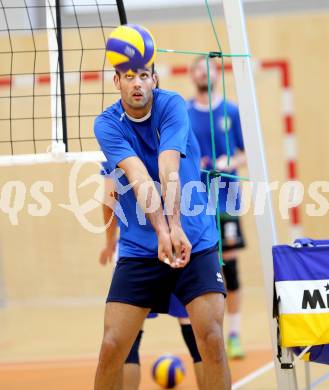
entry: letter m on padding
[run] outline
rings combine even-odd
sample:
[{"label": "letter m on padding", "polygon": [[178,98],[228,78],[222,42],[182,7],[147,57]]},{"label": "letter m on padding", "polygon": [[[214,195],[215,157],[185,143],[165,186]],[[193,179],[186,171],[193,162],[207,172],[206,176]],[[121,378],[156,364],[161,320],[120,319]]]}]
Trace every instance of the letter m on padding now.
[{"label": "letter m on padding", "polygon": [[312,295],[310,290],[304,290],[303,297],[302,305],[302,309],[307,309],[309,305],[310,310],[311,309],[316,309],[319,304],[320,309],[325,309],[326,307],[323,299],[319,290],[315,289]]}]

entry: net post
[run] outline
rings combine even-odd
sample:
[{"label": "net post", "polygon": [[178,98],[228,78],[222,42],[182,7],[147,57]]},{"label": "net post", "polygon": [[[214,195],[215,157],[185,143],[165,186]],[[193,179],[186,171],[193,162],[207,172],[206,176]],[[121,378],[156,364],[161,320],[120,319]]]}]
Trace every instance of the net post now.
[{"label": "net post", "polygon": [[123,0],[117,0],[116,2],[120,20],[120,24],[122,25],[127,24],[127,18],[124,5]]},{"label": "net post", "polygon": [[59,69],[60,91],[61,104],[62,118],[63,140],[65,147],[65,152],[68,152],[67,127],[66,107],[65,94],[65,85],[64,62],[63,49],[62,34],[61,11],[61,7],[60,0],[56,0],[56,15],[57,35],[58,57]]},{"label": "net post", "polygon": [[[64,142],[63,126],[64,120],[62,113],[63,109],[62,104],[62,96],[59,65],[59,52],[57,32],[56,1],[58,0],[46,0],[46,14],[47,34],[49,54],[50,91],[51,101],[51,107],[52,127],[51,138],[52,140],[50,148],[50,152],[57,155],[60,154],[64,154],[66,150],[66,146]],[[64,80],[64,73],[63,75],[63,82]]]},{"label": "net post", "polygon": [[[278,389],[293,390],[298,390],[295,367],[293,361],[293,355],[285,348],[282,352],[282,363],[291,363],[290,369],[282,369],[278,360],[275,356],[277,349],[277,325],[272,315],[273,295],[273,275],[272,246],[277,244],[277,236],[269,184],[262,132],[260,122],[250,57],[233,57],[232,60],[235,83],[238,100],[248,165],[249,175],[255,183],[264,183],[266,190],[266,198],[264,214],[255,216],[262,264],[268,315],[271,333],[272,348]],[[249,49],[244,16],[241,0],[222,0],[230,48],[231,53],[243,55],[249,53]],[[256,192],[253,196],[255,201]]]}]

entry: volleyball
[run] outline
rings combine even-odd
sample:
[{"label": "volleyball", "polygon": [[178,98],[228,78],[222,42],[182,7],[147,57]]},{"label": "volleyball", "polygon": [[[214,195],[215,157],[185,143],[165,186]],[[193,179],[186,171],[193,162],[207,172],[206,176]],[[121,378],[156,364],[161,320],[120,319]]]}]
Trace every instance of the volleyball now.
[{"label": "volleyball", "polygon": [[156,54],[156,46],[155,41],[150,31],[149,31],[144,27],[138,25],[128,24],[117,27],[112,33],[111,33],[106,46],[106,56],[112,66],[120,72],[127,72],[129,71],[136,72],[140,69],[152,66],[154,62]]},{"label": "volleyball", "polygon": [[156,360],[153,365],[152,370],[152,376],[155,382],[162,387],[168,389],[173,388],[182,382],[185,375],[185,369],[181,359],[175,356],[171,355],[163,355]]}]

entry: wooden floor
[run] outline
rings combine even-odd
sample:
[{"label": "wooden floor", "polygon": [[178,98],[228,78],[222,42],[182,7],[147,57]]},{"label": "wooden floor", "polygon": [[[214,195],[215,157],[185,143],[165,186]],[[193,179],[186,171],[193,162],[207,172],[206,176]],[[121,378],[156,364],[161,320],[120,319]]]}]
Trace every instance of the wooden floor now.
[{"label": "wooden floor", "polygon": [[[2,365],[0,368],[0,383],[1,389],[14,390],[19,390],[23,388],[37,390],[44,390],[46,385],[47,390],[91,390],[96,366],[96,359],[84,359],[82,360],[74,360],[46,362],[38,362],[26,364],[14,364]],[[232,362],[231,367],[234,381],[239,380],[266,362],[270,359],[270,355],[269,351],[250,351],[246,360],[237,362]],[[144,355],[141,366],[142,374],[141,390],[155,390],[160,388],[153,381],[150,374],[152,363],[156,356]],[[196,384],[191,359],[186,355],[178,355],[183,359],[187,372],[186,376],[182,384],[178,388],[182,390],[192,390],[196,389]]]},{"label": "wooden floor", "polygon": [[[2,365],[0,368],[0,383],[1,389],[10,390],[19,390],[23,389],[32,390],[92,390],[94,376],[96,365],[96,360],[90,360],[53,362],[45,363]],[[267,353],[242,362],[230,364],[233,380],[233,388],[239,388],[247,390],[276,390],[273,370],[267,372],[267,366],[264,366],[266,372],[261,376],[257,377],[258,365],[264,360]],[[156,390],[160,388],[152,381],[150,373],[152,362],[154,358],[151,356],[144,356],[141,367],[142,371],[142,378],[140,390]],[[176,388],[182,390],[197,390],[191,362],[186,356],[181,356],[187,369],[185,380]],[[315,371],[318,375],[326,373],[328,376],[328,370],[323,367],[317,367]],[[321,390],[328,389],[328,383],[324,383],[316,387]],[[256,378],[248,383],[248,377],[255,375]],[[241,378],[241,374],[251,374]],[[247,383],[243,385],[244,378]],[[242,366],[243,370],[239,371]]]}]

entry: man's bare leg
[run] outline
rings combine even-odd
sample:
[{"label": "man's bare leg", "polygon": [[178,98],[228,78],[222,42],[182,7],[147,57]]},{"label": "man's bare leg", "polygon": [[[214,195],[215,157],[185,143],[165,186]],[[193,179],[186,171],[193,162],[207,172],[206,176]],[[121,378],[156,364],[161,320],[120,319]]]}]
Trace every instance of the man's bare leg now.
[{"label": "man's bare leg", "polygon": [[131,363],[127,363],[124,365],[123,372],[123,390],[138,390],[140,383],[141,377],[140,366],[139,364]]},{"label": "man's bare leg", "polygon": [[225,300],[223,295],[219,293],[208,293],[194,299],[186,306],[193,329],[200,354],[202,358],[204,379],[204,390],[231,390],[231,379],[225,350],[223,332],[223,323]]},{"label": "man's bare leg", "polygon": [[124,362],[149,310],[149,309],[134,306],[127,304],[115,302],[111,302],[106,305],[104,327],[104,334],[100,352],[99,360],[96,374],[94,390],[117,390],[116,388]]},{"label": "man's bare leg", "polygon": [[123,385],[123,369],[120,369],[120,370],[115,383],[113,387],[114,389],[115,390],[124,390]]}]

